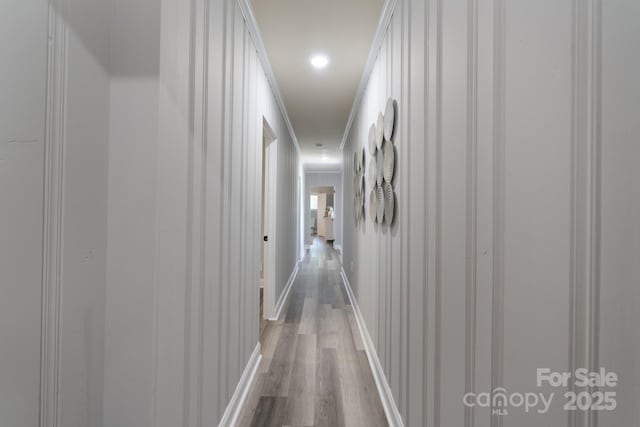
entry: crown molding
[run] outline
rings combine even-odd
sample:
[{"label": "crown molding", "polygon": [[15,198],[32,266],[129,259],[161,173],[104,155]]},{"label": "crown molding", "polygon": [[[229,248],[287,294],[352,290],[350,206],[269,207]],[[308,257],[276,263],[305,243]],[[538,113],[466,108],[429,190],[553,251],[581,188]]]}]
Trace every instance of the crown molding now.
[{"label": "crown molding", "polygon": [[363,96],[372,71],[378,56],[381,47],[384,41],[390,23],[397,4],[399,0],[386,0],[383,8],[365,66],[352,107],[342,140],[338,149],[343,150],[345,144],[348,137]]},{"label": "crown molding", "polygon": [[274,96],[295,146],[299,157],[301,157],[301,150],[291,122],[285,105],[282,97],[281,92],[271,65],[268,56],[257,22],[255,18],[254,12],[249,0],[236,0],[239,6],[245,19],[248,31],[256,49],[259,58]]},{"label": "crown molding", "polygon": [[339,169],[330,169],[322,170],[306,169],[304,170],[305,174],[341,174],[343,170]]}]

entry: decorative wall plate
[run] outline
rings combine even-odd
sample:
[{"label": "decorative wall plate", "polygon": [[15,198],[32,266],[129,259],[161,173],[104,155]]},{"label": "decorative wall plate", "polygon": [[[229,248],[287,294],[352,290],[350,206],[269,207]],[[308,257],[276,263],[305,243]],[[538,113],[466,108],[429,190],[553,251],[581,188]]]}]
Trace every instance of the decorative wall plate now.
[{"label": "decorative wall plate", "polygon": [[384,179],[387,183],[391,183],[393,178],[394,173],[395,157],[394,145],[390,140],[386,140],[383,147],[383,175]]},{"label": "decorative wall plate", "polygon": [[386,105],[384,116],[384,138],[389,141],[391,141],[393,136],[395,123],[395,101],[391,98],[389,98]]},{"label": "decorative wall plate", "polygon": [[375,187],[371,190],[369,198],[369,212],[372,223],[376,223],[377,219],[376,220],[377,212],[377,200],[376,191]]},{"label": "decorative wall plate", "polygon": [[366,193],[365,183],[365,179],[363,175],[361,176],[360,185],[360,194],[364,196]]},{"label": "decorative wall plate", "polygon": [[357,194],[359,184],[359,180],[358,178],[359,174],[357,173],[355,173],[353,177],[353,187],[354,195]]},{"label": "decorative wall plate", "polygon": [[395,204],[395,196],[392,185],[388,182],[385,182],[383,187],[384,191],[384,223],[390,226],[393,220]]},{"label": "decorative wall plate", "polygon": [[375,127],[376,133],[376,146],[379,151],[382,147],[382,145],[384,138],[384,118],[382,113],[379,113],[377,119]]},{"label": "decorative wall plate", "polygon": [[382,224],[384,220],[384,213],[385,209],[384,198],[384,191],[382,187],[377,185],[376,190],[376,206],[377,210],[376,214],[377,222],[380,224]]},{"label": "decorative wall plate", "polygon": [[352,206],[353,210],[353,216],[356,223],[358,222],[357,209],[357,200],[355,196],[354,197]]},{"label": "decorative wall plate", "polygon": [[370,159],[369,164],[367,171],[367,175],[369,184],[372,188],[376,185],[376,177],[377,173],[376,166],[376,161],[375,157],[374,157]]},{"label": "decorative wall plate", "polygon": [[384,174],[383,176],[383,171],[384,155],[382,150],[378,150],[376,153],[376,182],[378,186],[381,186],[383,182]]},{"label": "decorative wall plate", "polygon": [[375,155],[376,148],[376,128],[375,124],[372,124],[369,131],[368,147],[370,156],[371,155]]}]

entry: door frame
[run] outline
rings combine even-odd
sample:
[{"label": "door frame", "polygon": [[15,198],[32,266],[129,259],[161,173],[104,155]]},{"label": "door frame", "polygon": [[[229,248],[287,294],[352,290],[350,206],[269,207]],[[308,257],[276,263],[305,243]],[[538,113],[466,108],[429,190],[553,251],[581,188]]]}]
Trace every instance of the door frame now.
[{"label": "door frame", "polygon": [[268,241],[262,241],[263,249],[262,267],[263,271],[263,319],[273,319],[275,315],[276,297],[276,280],[277,216],[277,137],[267,120],[263,116],[263,129],[262,152],[264,168],[262,174],[264,192],[261,205],[262,209],[261,221],[262,237],[268,236]]}]

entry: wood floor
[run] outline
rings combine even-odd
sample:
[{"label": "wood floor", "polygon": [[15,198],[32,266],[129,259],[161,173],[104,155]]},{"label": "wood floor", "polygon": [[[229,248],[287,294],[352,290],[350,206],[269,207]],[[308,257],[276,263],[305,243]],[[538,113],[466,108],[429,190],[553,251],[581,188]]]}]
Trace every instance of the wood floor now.
[{"label": "wood floor", "polygon": [[365,427],[388,426],[354,317],[340,277],[340,264],[335,251],[320,239],[316,239],[302,264],[292,290],[288,307],[282,319],[268,323],[261,337],[262,354],[263,358],[239,421],[239,426],[264,427],[325,427],[360,426]]}]

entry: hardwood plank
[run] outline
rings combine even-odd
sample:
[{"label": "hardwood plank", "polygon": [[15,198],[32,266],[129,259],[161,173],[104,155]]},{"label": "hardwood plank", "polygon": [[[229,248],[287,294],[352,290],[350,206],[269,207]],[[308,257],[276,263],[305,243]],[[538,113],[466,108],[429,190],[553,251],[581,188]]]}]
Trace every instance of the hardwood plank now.
[{"label": "hardwood plank", "polygon": [[290,380],[290,376],[293,365],[293,360],[295,353],[292,349],[295,349],[297,337],[298,324],[284,323],[282,329],[275,352],[268,371],[263,374],[263,384],[261,392],[262,396],[287,396]]},{"label": "hardwood plank", "polygon": [[251,423],[251,427],[280,427],[283,425],[286,408],[286,398],[268,396],[264,396],[259,399],[258,405]]},{"label": "hardwood plank", "polygon": [[309,335],[317,333],[318,325],[318,308],[317,299],[312,297],[307,296],[304,300],[304,306],[302,312],[300,325],[298,333],[302,335]]},{"label": "hardwood plank", "polygon": [[343,401],[337,364],[337,351],[334,349],[322,349],[318,354],[318,368],[316,376],[316,393],[314,417],[314,426],[319,427],[323,426],[340,427],[345,426],[344,415]]},{"label": "hardwood plank", "polygon": [[317,238],[301,265],[285,314],[277,321],[268,321],[261,338],[263,358],[257,376],[242,410],[238,426],[338,427],[343,426],[374,427],[387,425],[384,413],[366,355],[360,334],[340,276],[338,258],[331,247]]},{"label": "hardwood plank", "polygon": [[286,420],[288,424],[294,426],[313,425],[314,418],[315,383],[316,361],[316,339],[315,335],[298,335],[296,354],[294,364],[291,375],[291,380],[287,405],[287,415]]}]

